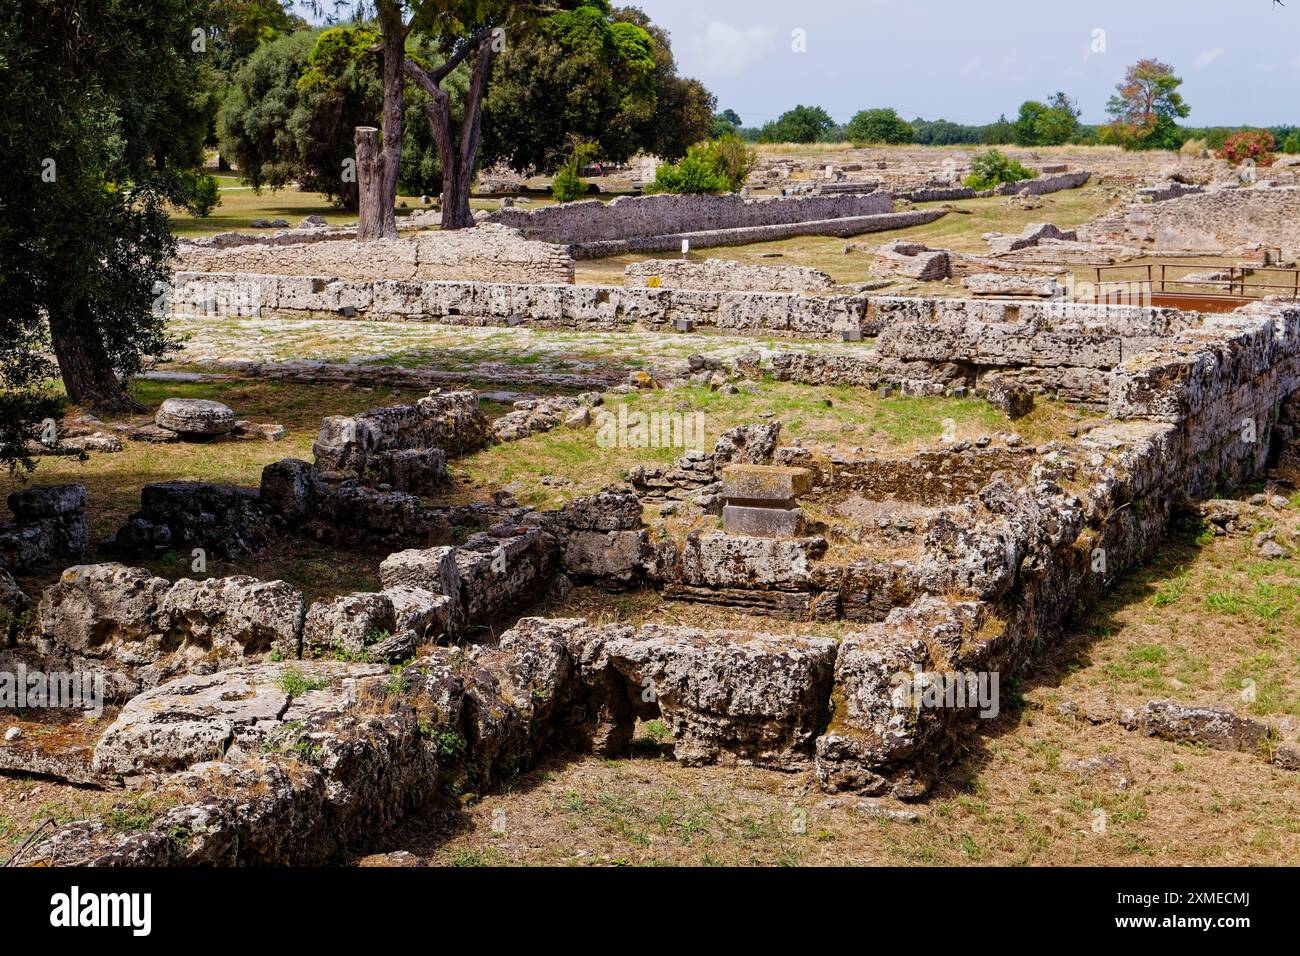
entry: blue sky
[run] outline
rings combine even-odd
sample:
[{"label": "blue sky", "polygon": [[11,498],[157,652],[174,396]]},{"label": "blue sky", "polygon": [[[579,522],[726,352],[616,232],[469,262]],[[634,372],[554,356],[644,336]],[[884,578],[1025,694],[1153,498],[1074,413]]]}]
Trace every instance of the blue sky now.
[{"label": "blue sky", "polygon": [[[1201,125],[1300,123],[1300,0],[1275,8],[1269,0],[983,0],[643,0],[643,9],[670,32],[681,70],[700,79],[751,126],[799,102],[822,105],[841,121],[862,107],[895,106],[905,115],[983,123],[1003,112],[1013,116],[1023,99],[1042,98],[1060,87],[1078,99],[1087,122],[1103,121],[1106,100],[1128,64],[1149,55],[1173,64],[1185,81],[1182,91],[1193,111],[1186,122]],[[807,53],[792,52],[792,31],[805,30]]]},{"label": "blue sky", "polygon": [[[718,97],[719,108],[735,108],[747,125],[757,125],[798,103],[821,105],[841,122],[863,107],[894,106],[908,119],[918,116],[976,123],[1014,115],[1022,101],[1063,89],[1079,101],[1085,122],[1103,122],[1105,102],[1128,64],[1148,55],[1172,63],[1185,82],[1182,91],[1193,111],[1186,122],[1193,125],[1300,125],[1300,0],[1287,0],[1287,8],[1273,6],[1272,0],[769,0],[640,0],[637,4],[670,33],[681,72],[701,79]],[[796,29],[806,38],[806,53],[792,50]]]}]

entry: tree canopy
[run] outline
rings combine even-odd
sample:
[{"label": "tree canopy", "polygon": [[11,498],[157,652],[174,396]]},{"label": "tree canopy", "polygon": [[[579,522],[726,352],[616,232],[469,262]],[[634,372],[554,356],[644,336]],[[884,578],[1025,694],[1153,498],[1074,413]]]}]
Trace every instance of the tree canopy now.
[{"label": "tree canopy", "polygon": [[14,440],[32,427],[31,415],[49,395],[44,387],[51,368],[40,349],[48,341],[71,400],[106,409],[134,405],[121,381],[170,348],[156,301],[172,279],[168,262],[174,247],[166,208],[171,203],[204,213],[217,201],[215,181],[201,173],[203,147],[213,107],[211,75],[193,31],[206,13],[202,0],[160,0],[144,6],[109,0],[11,0],[0,9],[0,58],[6,79],[0,92],[0,145],[6,158],[0,183],[0,294],[5,299],[3,365],[3,458],[11,462],[22,457]]}]

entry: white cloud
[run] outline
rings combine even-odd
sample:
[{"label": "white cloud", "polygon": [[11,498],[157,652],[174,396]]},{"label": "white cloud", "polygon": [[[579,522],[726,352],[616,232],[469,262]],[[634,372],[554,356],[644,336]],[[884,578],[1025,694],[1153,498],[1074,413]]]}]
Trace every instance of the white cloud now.
[{"label": "white cloud", "polygon": [[1221,48],[1216,48],[1204,51],[1198,55],[1195,61],[1195,67],[1198,69],[1204,69],[1216,61],[1223,56],[1225,51]]},{"label": "white cloud", "polygon": [[761,62],[775,43],[775,32],[766,25],[755,25],[743,29],[718,20],[710,20],[703,31],[688,38],[690,51],[689,68],[706,75],[740,75]]}]

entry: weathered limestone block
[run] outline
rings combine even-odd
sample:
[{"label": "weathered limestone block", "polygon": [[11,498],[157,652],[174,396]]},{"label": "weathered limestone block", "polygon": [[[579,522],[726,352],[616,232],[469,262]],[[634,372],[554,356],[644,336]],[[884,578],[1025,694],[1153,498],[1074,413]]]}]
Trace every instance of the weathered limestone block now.
[{"label": "weathered limestone block", "polygon": [[624,287],[629,288],[673,288],[724,291],[781,292],[831,289],[835,284],[830,276],[818,270],[799,267],[773,267],[748,265],[724,259],[708,259],[698,262],[656,259],[632,264],[624,270]]},{"label": "weathered limestone block", "polygon": [[77,484],[29,487],[12,492],[7,499],[8,507],[19,521],[30,521],[76,514],[86,508],[86,495],[84,486]]},{"label": "weathered limestone block", "polygon": [[400,491],[380,492],[353,481],[348,481],[332,487],[318,498],[315,517],[331,531],[344,531],[348,537],[358,537],[368,541],[382,540],[400,542],[416,536],[421,532],[420,501],[416,495]]},{"label": "weathered limestone block", "polygon": [[173,584],[144,570],[115,564],[73,566],[65,571],[59,581],[43,591],[38,608],[38,634],[47,653],[55,648],[90,657],[109,657],[120,646],[145,644],[157,631],[157,614]]},{"label": "weathered limestone block", "polygon": [[641,526],[642,504],[634,491],[606,490],[596,494],[571,499],[558,511],[549,516],[553,526],[564,529],[602,532],[635,530]]},{"label": "weathered limestone block", "polygon": [[111,539],[111,545],[122,553],[129,554],[154,549],[185,551],[199,547],[218,557],[237,558],[256,552],[267,545],[279,530],[271,515],[262,509],[257,489],[192,481],[148,483],[141,489],[141,507]]},{"label": "weathered limestone block", "polygon": [[523,608],[537,600],[548,586],[556,555],[556,539],[538,527],[517,527],[490,533],[473,534],[462,546],[454,551],[454,558],[461,582],[460,595],[462,619],[469,625],[484,624],[509,611]]},{"label": "weathered limestone block", "polygon": [[835,657],[835,640],[827,638],[797,637],[647,626],[632,635],[616,634],[604,641],[603,653],[610,667],[659,712],[673,732],[675,758],[688,764],[736,761],[781,769],[795,769],[806,761],[814,736],[826,718]]},{"label": "weathered limestone block", "polygon": [[168,669],[198,673],[278,650],[285,658],[297,656],[304,611],[304,598],[300,591],[284,581],[263,581],[247,575],[200,581],[181,579],[175,583],[165,597],[160,608],[159,625],[169,643],[181,642],[173,654],[184,659]]},{"label": "weathered limestone block", "polygon": [[[352,685],[359,679],[379,675],[383,669],[377,665],[324,662],[296,662],[292,664],[264,664],[247,666],[205,675],[184,676],[141,693],[126,704],[95,747],[94,766],[99,773],[123,776],[184,770],[200,762],[246,755],[262,755],[264,747],[293,745],[287,725],[302,723],[311,712],[341,712],[349,706],[355,693]],[[297,690],[300,683],[310,689]]]},{"label": "weathered limestone block", "polygon": [[722,493],[731,501],[758,501],[790,504],[798,497],[808,492],[811,482],[811,472],[804,468],[767,465],[733,464],[722,468]]},{"label": "weathered limestone block", "polygon": [[387,593],[369,593],[359,592],[338,597],[330,601],[316,602],[307,611],[302,633],[304,655],[339,651],[349,654],[364,654],[373,645],[392,636],[397,629],[393,599]]},{"label": "weathered limestone block", "polygon": [[811,563],[825,553],[827,544],[824,538],[774,539],[733,535],[722,532],[696,532],[689,534],[682,553],[682,583],[693,586],[790,590],[810,590],[815,586]]},{"label": "weathered limestone block", "polygon": [[780,430],[780,422],[737,426],[721,434],[715,446],[714,455],[717,464],[743,463],[754,464],[766,464],[770,462],[779,440]]},{"label": "weathered limestone block", "polygon": [[988,402],[1001,411],[1011,420],[1022,418],[1031,413],[1034,407],[1034,396],[1031,390],[1022,385],[995,382],[985,386],[985,397]]},{"label": "weathered limestone block", "polygon": [[158,426],[178,433],[183,436],[210,436],[227,434],[234,429],[236,419],[233,411],[227,406],[219,402],[203,399],[169,398],[161,404],[155,415],[155,422]]},{"label": "weathered limestone block", "polygon": [[645,530],[621,531],[573,531],[564,537],[561,546],[561,564],[566,574],[582,579],[593,579],[602,584],[626,585],[635,581],[642,576],[649,549],[649,532]]},{"label": "weathered limestone block", "polygon": [[1022,296],[1031,296],[1043,298],[1054,298],[1063,290],[1058,285],[1054,276],[1046,275],[1042,276],[1019,273],[1010,274],[994,273],[979,273],[962,278],[962,286],[975,295]]},{"label": "weathered limestone block", "polygon": [[455,557],[456,547],[443,546],[426,549],[410,549],[392,554],[380,564],[380,579],[386,590],[405,586],[447,596],[459,602],[461,583]]},{"label": "weathered limestone block", "polygon": [[1138,728],[1147,735],[1184,743],[1204,745],[1216,750],[1258,752],[1269,738],[1269,728],[1261,722],[1241,717],[1229,709],[1216,707],[1181,705],[1171,700],[1154,700],[1147,703],[1138,714]]},{"label": "weathered limestone block", "polygon": [[[817,740],[816,775],[821,786],[829,791],[854,790],[876,795],[888,793],[904,798],[918,796],[927,787],[924,767],[911,765],[920,754],[928,752],[954,720],[977,713],[996,717],[998,703],[987,667],[987,642],[978,637],[982,606],[976,602],[950,603],[943,598],[926,595],[910,606],[894,608],[883,622],[842,640],[836,662],[835,709],[827,732]],[[979,696],[975,666],[985,671],[985,698]],[[960,693],[954,681],[963,681]]]},{"label": "weathered limestone block", "polygon": [[13,522],[0,524],[0,568],[15,572],[24,572],[80,555],[89,545],[89,524],[86,512],[86,496],[84,486],[77,484],[24,488],[9,495],[8,504],[15,517]]},{"label": "weathered limestone block", "polygon": [[728,504],[724,504],[722,511],[723,529],[730,534],[772,538],[794,538],[803,536],[805,532],[804,512],[798,507],[766,507]]},{"label": "weathered limestone block", "polygon": [[441,449],[447,457],[452,457],[483,448],[490,440],[489,424],[474,391],[433,392],[415,404],[377,408],[352,417],[333,416],[323,419],[321,430],[313,447],[317,468],[323,473],[336,473],[360,478],[368,474],[371,458],[380,453],[420,449]]},{"label": "weathered limestone block", "polygon": [[367,478],[377,484],[388,485],[397,490],[421,496],[432,495],[447,482],[446,454],[441,448],[424,448],[382,452],[370,458]]},{"label": "weathered limestone block", "polygon": [[108,672],[114,696],[131,695],[180,673],[207,673],[278,650],[285,656],[297,656],[304,609],[302,593],[286,583],[242,577],[196,581],[185,578],[173,584],[144,570],[113,564],[72,567],[42,595],[37,612],[37,649],[44,654]]},{"label": "weathered limestone block", "polygon": [[266,466],[262,472],[259,496],[262,506],[269,511],[295,523],[306,520],[312,512],[315,500],[320,490],[320,483],[314,466],[307,462],[296,459],[285,459]]},{"label": "weathered limestone block", "polygon": [[401,585],[385,588],[384,594],[392,603],[394,611],[394,636],[409,635],[415,648],[427,642],[436,642],[448,636],[452,617],[452,598],[423,588]]},{"label": "weathered limestone block", "polygon": [[900,275],[921,281],[937,281],[948,277],[950,269],[950,253],[946,250],[932,249],[922,244],[898,240],[879,247],[875,253],[875,271],[887,274]]}]

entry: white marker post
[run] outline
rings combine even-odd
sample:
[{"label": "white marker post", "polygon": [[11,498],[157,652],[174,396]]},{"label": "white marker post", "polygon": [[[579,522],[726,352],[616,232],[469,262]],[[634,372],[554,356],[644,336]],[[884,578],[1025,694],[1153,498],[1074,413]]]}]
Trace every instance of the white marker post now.
[{"label": "white marker post", "polygon": [[689,243],[689,239],[683,239],[681,245],[681,252],[683,259],[687,258],[689,251],[690,244]]}]

